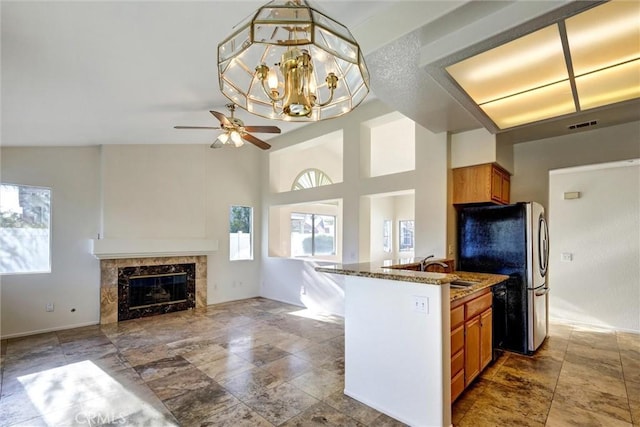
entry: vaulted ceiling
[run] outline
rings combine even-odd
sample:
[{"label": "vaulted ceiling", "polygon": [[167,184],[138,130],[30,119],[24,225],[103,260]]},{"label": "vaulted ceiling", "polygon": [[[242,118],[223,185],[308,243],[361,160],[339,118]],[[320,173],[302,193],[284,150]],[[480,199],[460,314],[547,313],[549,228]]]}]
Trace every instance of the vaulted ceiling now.
[{"label": "vaulted ceiling", "polygon": [[[217,44],[229,34],[234,26],[265,2],[258,1],[167,2],[40,2],[2,1],[0,5],[2,32],[1,82],[2,146],[17,146],[128,144],[203,144],[213,142],[217,131],[181,131],[173,129],[173,125],[217,126],[208,110],[225,111],[226,98],[219,93],[216,63]],[[478,50],[479,46],[488,48],[541,27],[544,21],[589,6],[589,2],[539,1],[319,1],[313,4],[333,18],[347,25],[361,45],[371,74],[371,99],[378,98],[394,109],[434,132],[456,132],[482,127],[481,122],[451,94],[451,87],[439,80],[434,72],[447,57],[462,57]],[[516,142],[567,133],[566,122],[554,121],[541,125],[524,127],[503,135]],[[637,102],[595,111],[600,126],[640,119],[640,106]],[[274,123],[240,110],[235,114],[248,124],[263,125]],[[573,122],[591,119],[593,112],[566,118]],[[304,125],[276,122],[285,132]]]}]

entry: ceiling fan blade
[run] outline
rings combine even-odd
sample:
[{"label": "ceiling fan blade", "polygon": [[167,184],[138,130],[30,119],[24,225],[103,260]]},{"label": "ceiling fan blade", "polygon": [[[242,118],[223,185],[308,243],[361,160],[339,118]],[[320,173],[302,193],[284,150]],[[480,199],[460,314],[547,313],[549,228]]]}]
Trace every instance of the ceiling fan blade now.
[{"label": "ceiling fan blade", "polygon": [[216,111],[210,111],[210,113],[216,117],[220,122],[222,126],[234,127],[233,126],[233,125],[224,114],[220,113]]},{"label": "ceiling fan blade", "polygon": [[243,139],[251,143],[264,150],[271,148],[271,145],[264,141],[259,139],[254,136],[253,135],[245,133],[241,135]]},{"label": "ceiling fan blade", "polygon": [[244,126],[245,130],[249,132],[268,133],[281,133],[281,129],[276,126]]},{"label": "ceiling fan blade", "polygon": [[219,127],[210,127],[192,126],[174,126],[175,129],[222,129]]}]

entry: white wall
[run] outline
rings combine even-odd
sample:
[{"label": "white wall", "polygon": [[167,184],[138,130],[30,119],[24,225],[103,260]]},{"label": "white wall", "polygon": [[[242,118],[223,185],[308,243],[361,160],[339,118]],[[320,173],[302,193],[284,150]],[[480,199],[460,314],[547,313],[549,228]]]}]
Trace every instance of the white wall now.
[{"label": "white wall", "polygon": [[[102,192],[103,215],[103,229],[102,236],[106,238],[203,238],[205,234],[205,192],[210,183],[204,179],[207,160],[213,153],[208,153],[205,145],[108,145],[103,147],[102,162],[103,187]],[[228,150],[217,150],[224,156]]]},{"label": "white wall", "polygon": [[[616,329],[640,332],[640,162],[628,163],[603,164],[596,167],[583,167],[555,170],[550,173],[549,199],[550,253],[549,282],[551,290],[550,297],[550,312],[552,317],[574,322]],[[580,199],[564,200],[563,193],[577,191],[581,193]],[[571,254],[573,259],[570,263],[561,261],[561,253]]]},{"label": "white wall", "polygon": [[[415,125],[415,170],[374,177],[368,177],[361,167],[367,168],[370,151],[369,130],[376,125],[377,118],[386,123],[392,111],[381,102],[376,100],[363,105],[346,115],[332,120],[311,124],[273,139],[275,149],[283,149],[337,130],[342,130],[344,139],[343,150],[343,183],[307,190],[283,193],[273,192],[269,187],[269,160],[265,158],[262,180],[263,186],[263,215],[267,215],[271,206],[337,199],[342,199],[342,263],[358,262],[369,257],[369,253],[361,253],[361,241],[370,239],[370,226],[361,226],[365,196],[388,193],[412,191],[415,187],[415,202],[413,216],[416,220],[416,248],[423,253],[432,253],[443,257],[446,244],[447,152],[447,134],[434,134],[419,126]],[[268,248],[268,222],[263,219],[263,251],[261,295],[265,297],[302,305],[311,305],[331,313],[343,314],[344,308],[342,281],[319,274],[313,270],[314,263],[266,256]],[[301,296],[302,286],[307,293]],[[370,218],[368,210],[365,218]]]},{"label": "white wall", "polygon": [[268,252],[269,256],[280,257],[291,257],[291,213],[309,213],[336,216],[336,256],[330,256],[318,257],[318,258],[336,261],[340,261],[342,250],[341,246],[342,234],[342,202],[339,200],[322,203],[311,203],[277,206],[271,206],[269,210],[268,244],[269,248]]},{"label": "white wall", "polygon": [[[99,229],[100,207],[100,147],[12,148],[1,148],[1,181],[13,183],[47,187],[51,188],[51,234],[51,273],[7,275],[1,276],[1,336],[7,337],[67,328],[96,323],[99,319],[99,283],[100,277],[99,262],[90,253],[89,239],[96,238]],[[54,302],[54,312],[45,312],[47,302]]]},{"label": "white wall", "polygon": [[370,176],[378,176],[413,170],[415,167],[415,147],[415,123],[411,120],[403,116],[398,119],[372,128],[370,134]]},{"label": "white wall", "polygon": [[319,169],[329,177],[333,183],[342,182],[343,178],[342,168],[343,150],[343,136],[341,131],[336,131],[307,142],[276,151],[269,152],[270,170],[274,172],[270,176],[271,187],[272,191],[279,192],[291,191],[292,184],[301,171],[312,168]]},{"label": "white wall", "polygon": [[[249,145],[236,149],[229,147],[214,150],[205,145],[111,145],[103,147],[103,237],[108,238],[128,237],[147,238],[197,238],[216,239],[220,243],[218,251],[208,257],[208,280],[207,299],[209,304],[257,296],[259,292],[259,269],[261,245],[260,162],[261,150]],[[229,261],[229,210],[231,205],[249,206],[254,208],[254,260]]]},{"label": "white wall", "polygon": [[512,202],[523,201],[538,201],[548,208],[549,171],[555,169],[622,160],[640,157],[640,122],[632,122],[625,124],[580,132],[569,135],[528,142],[514,145],[514,174],[511,181],[511,198]]},{"label": "white wall", "polygon": [[[211,150],[205,145],[111,145],[103,147],[2,148],[2,181],[52,188],[52,272],[48,274],[5,275],[1,277],[2,336],[23,335],[46,330],[55,330],[99,322],[99,290],[100,282],[99,261],[91,255],[90,240],[100,235],[104,238],[200,238],[219,240],[219,250],[208,258],[208,304],[259,296],[262,231],[261,186],[261,150],[251,146],[234,149]],[[254,210],[254,260],[229,261],[229,209],[231,205],[253,206]],[[54,313],[44,312],[47,301],[56,304]]]},{"label": "white wall", "polygon": [[[392,259],[397,257],[397,232],[394,226],[397,222],[395,209],[394,196],[387,196],[385,197],[365,197],[363,201],[369,205],[365,207],[361,203],[361,209],[369,213],[368,230],[369,233],[368,246],[361,249],[361,260],[375,260]],[[391,230],[391,253],[384,252],[383,247],[383,226],[385,220],[390,220],[392,225]],[[363,240],[367,240],[364,233],[363,234]]]},{"label": "white wall", "polygon": [[[514,145],[514,174],[511,181],[511,198],[512,202],[523,201],[538,201],[547,208],[547,215],[553,215],[552,209],[549,209],[549,171],[556,169],[632,159],[640,157],[640,145],[637,138],[640,133],[640,122],[633,122],[620,125],[580,132],[569,135],[528,142]],[[562,241],[565,237],[561,228],[555,227],[551,219],[549,226],[554,227],[550,237],[550,246],[555,250],[556,241]],[[572,313],[556,313],[557,307],[554,302],[550,309],[550,317],[576,317],[581,316],[579,307]],[[638,191],[637,182],[626,182],[615,190],[619,192]],[[602,273],[613,276],[617,274],[613,266],[601,265]],[[593,224],[589,227],[580,229],[580,234],[589,235],[597,231]],[[633,292],[620,297],[638,302]],[[554,278],[554,264],[549,267],[549,277]],[[552,290],[551,301],[555,298]],[[618,311],[618,307],[609,309]],[[610,315],[615,315],[612,311]]]},{"label": "white wall", "polygon": [[[368,246],[361,248],[360,261],[369,261],[378,262],[384,260],[396,259],[400,257],[413,257],[414,251],[406,252],[399,252],[399,220],[415,220],[415,200],[414,191],[411,190],[402,194],[379,195],[367,196],[363,197],[361,208],[362,212],[370,217],[367,220],[367,230],[363,231],[362,240],[367,242]],[[383,225],[385,220],[390,220],[392,225],[391,230],[391,252],[383,252]]]}]

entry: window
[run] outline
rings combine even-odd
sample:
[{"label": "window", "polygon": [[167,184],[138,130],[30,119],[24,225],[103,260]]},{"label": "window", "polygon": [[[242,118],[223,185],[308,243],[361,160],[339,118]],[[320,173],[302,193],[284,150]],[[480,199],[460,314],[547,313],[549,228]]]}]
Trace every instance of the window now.
[{"label": "window", "polygon": [[291,256],[296,257],[309,256],[336,255],[336,232],[335,227],[336,221],[336,217],[331,215],[326,215],[303,213],[291,213]]},{"label": "window", "polygon": [[301,172],[296,178],[292,186],[292,190],[297,190],[317,187],[325,185],[329,185],[333,183],[331,179],[321,170],[312,168],[313,169],[307,169]]},{"label": "window", "polygon": [[383,225],[383,251],[387,253],[393,252],[392,251],[392,239],[391,235],[392,231],[391,229],[392,227],[392,221],[390,220],[384,220]]},{"label": "window", "polygon": [[252,208],[243,206],[231,206],[229,219],[230,225],[229,245],[230,260],[253,260],[252,239],[252,227],[253,221]]},{"label": "window", "polygon": [[399,234],[400,238],[399,243],[399,251],[410,251],[414,250],[414,220],[400,220],[399,223]]},{"label": "window", "polygon": [[50,252],[50,224],[51,190],[46,188],[11,184],[0,184],[0,273],[4,274],[25,273],[43,273],[51,271]]}]

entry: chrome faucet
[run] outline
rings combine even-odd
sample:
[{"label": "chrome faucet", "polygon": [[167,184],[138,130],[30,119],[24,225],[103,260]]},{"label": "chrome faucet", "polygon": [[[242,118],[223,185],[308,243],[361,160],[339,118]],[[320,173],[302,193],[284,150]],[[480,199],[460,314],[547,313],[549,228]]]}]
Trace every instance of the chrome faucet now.
[{"label": "chrome faucet", "polygon": [[434,257],[434,255],[430,255],[426,257],[420,262],[420,271],[425,272],[428,266],[433,265],[438,265],[444,268],[448,268],[448,266],[446,263],[434,260],[430,261],[428,261],[429,259]]}]

